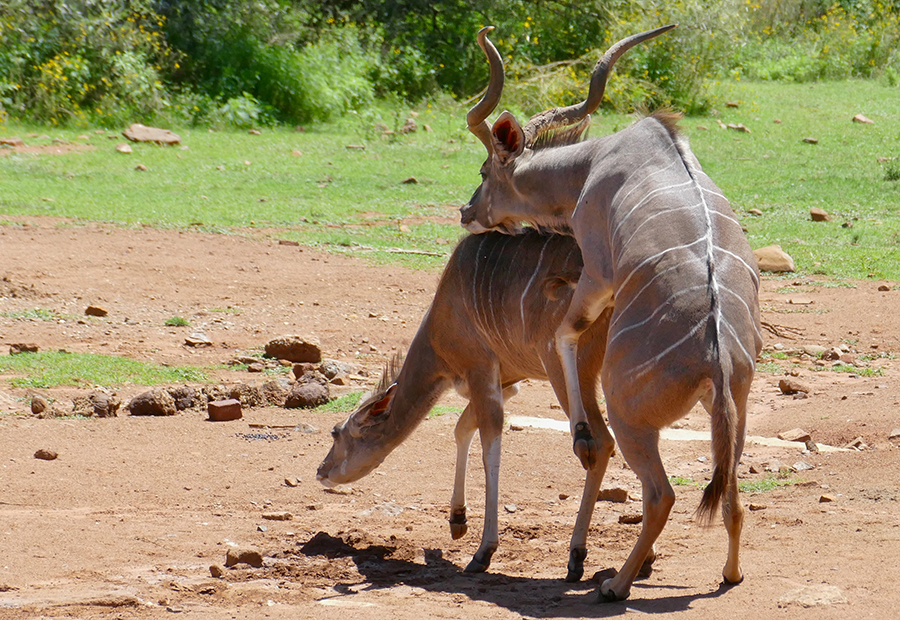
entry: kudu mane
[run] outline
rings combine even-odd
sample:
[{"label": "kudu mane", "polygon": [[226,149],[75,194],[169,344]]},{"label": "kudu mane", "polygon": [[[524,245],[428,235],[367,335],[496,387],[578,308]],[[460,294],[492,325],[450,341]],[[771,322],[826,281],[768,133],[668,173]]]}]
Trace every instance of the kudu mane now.
[{"label": "kudu mane", "polygon": [[357,407],[361,411],[365,406],[380,400],[385,396],[388,390],[396,381],[402,367],[404,359],[403,353],[397,352],[385,363],[380,380],[376,387],[366,395],[364,401]]}]

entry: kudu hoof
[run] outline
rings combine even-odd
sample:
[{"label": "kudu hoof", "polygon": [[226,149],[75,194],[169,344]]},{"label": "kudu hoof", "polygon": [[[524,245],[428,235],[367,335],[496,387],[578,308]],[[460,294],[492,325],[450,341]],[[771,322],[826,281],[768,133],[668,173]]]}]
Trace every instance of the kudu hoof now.
[{"label": "kudu hoof", "polygon": [[610,583],[613,579],[607,579],[601,583],[599,594],[599,602],[613,602],[626,600],[629,597],[630,589],[622,595],[617,594],[611,587]]},{"label": "kudu hoof", "polygon": [[490,559],[487,560],[487,563],[483,563],[475,558],[473,558],[466,567],[464,572],[469,573],[482,573],[486,572],[489,567],[490,563]]},{"label": "kudu hoof", "polygon": [[565,580],[566,582],[571,583],[579,582],[582,578],[584,573],[584,560],[586,559],[587,553],[586,549],[582,548],[574,548],[570,550],[569,562],[567,567],[568,571]]},{"label": "kudu hoof", "polygon": [[589,470],[593,468],[596,463],[597,457],[597,446],[595,441],[586,422],[576,423],[573,439],[573,451],[579,459],[584,469]]},{"label": "kudu hoof", "polygon": [[449,521],[452,539],[457,540],[466,535],[467,531],[467,520],[465,511],[464,510],[460,512],[453,512]]},{"label": "kudu hoof", "polygon": [[648,578],[652,575],[653,569],[653,564],[656,559],[655,553],[653,556],[646,559],[639,570],[637,577],[639,579],[644,579]]},{"label": "kudu hoof", "polygon": [[743,582],[744,577],[742,572],[736,580],[729,579],[723,572],[723,585],[727,587],[735,586]]}]

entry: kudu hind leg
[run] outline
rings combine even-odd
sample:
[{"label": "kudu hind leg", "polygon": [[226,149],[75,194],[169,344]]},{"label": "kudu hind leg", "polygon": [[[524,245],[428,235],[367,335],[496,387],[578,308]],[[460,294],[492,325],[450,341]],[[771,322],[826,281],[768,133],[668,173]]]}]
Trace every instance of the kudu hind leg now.
[{"label": "kudu hind leg", "polygon": [[579,338],[597,319],[600,315],[612,302],[611,294],[602,289],[592,280],[583,274],[577,285],[568,311],[555,335],[555,343],[562,367],[565,380],[567,397],[570,404],[570,429],[573,439],[573,450],[585,469],[590,470],[598,459],[597,447],[581,397],[581,389],[577,364],[577,352]]},{"label": "kudu hind leg", "polygon": [[602,581],[600,588],[600,598],[607,601],[624,600],[629,596],[632,583],[642,571],[646,571],[645,565],[655,559],[654,543],[665,526],[675,499],[674,492],[667,478],[658,450],[659,432],[653,428],[634,428],[622,423],[613,423],[616,419],[611,409],[609,415],[623,457],[641,481],[643,498],[643,518],[642,529],[637,542],[622,568],[613,578]]}]

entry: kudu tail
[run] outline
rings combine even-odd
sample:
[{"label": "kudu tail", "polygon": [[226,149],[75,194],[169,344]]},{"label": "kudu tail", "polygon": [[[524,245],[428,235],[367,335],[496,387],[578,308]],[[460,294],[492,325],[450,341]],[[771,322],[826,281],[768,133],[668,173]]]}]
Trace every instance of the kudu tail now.
[{"label": "kudu tail", "polygon": [[740,455],[736,453],[738,418],[737,408],[730,389],[731,367],[727,360],[720,360],[718,376],[713,378],[714,392],[711,414],[712,446],[714,465],[712,479],[705,489],[696,513],[698,519],[707,525],[711,522],[730,486],[737,484],[735,468]]}]

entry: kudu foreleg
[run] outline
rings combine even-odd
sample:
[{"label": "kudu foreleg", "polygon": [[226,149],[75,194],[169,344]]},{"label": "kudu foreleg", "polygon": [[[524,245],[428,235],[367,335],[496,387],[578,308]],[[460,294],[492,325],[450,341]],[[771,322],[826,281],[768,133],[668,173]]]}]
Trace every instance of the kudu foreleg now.
[{"label": "kudu foreleg", "polygon": [[477,419],[471,405],[467,405],[460,417],[455,428],[455,436],[457,451],[454,485],[451,500],[451,508],[450,525],[451,535],[454,540],[461,538],[467,533],[467,515],[466,480],[469,451],[477,428]]},{"label": "kudu foreleg", "polygon": [[612,293],[601,287],[583,272],[575,291],[568,311],[555,335],[555,342],[565,378],[567,398],[570,404],[570,429],[573,439],[573,450],[585,469],[589,470],[593,468],[598,458],[597,447],[581,397],[581,389],[577,364],[577,352],[579,338],[613,302]]}]

